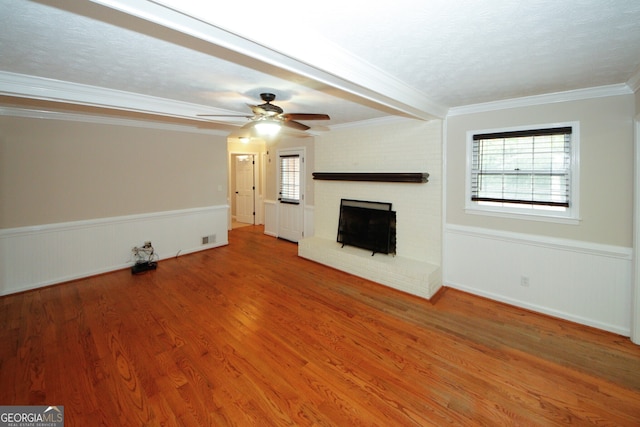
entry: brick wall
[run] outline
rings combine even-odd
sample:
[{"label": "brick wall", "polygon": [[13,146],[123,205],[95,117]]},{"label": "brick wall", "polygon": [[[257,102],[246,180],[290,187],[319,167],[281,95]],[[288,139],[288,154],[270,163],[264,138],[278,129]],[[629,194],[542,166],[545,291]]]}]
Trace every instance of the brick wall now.
[{"label": "brick wall", "polygon": [[337,231],[340,199],[345,198],[387,202],[391,202],[397,214],[397,255],[408,258],[440,265],[442,240],[442,122],[438,120],[428,122],[408,120],[401,120],[390,123],[335,130],[316,138],[314,171],[327,172],[429,172],[429,182],[425,184],[324,181],[315,181],[315,236],[335,240]]},{"label": "brick wall", "polygon": [[[315,237],[300,242],[300,255],[404,291],[428,298],[441,286],[442,220],[442,122],[438,120],[428,122],[413,120],[395,120],[390,122],[345,129],[336,129],[315,139],[315,159],[313,170],[319,172],[426,172],[430,174],[428,183],[422,184],[408,183],[385,183],[334,181],[314,181],[314,219]],[[340,202],[341,198],[386,202],[391,202],[397,214],[397,256],[393,257],[379,254],[374,257],[356,256],[349,251],[342,251],[336,242]]]}]

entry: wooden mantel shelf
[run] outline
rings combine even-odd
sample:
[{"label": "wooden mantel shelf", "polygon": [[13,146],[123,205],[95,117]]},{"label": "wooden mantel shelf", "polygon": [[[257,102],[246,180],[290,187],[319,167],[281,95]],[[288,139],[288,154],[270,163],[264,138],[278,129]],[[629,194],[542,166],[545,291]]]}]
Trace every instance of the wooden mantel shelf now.
[{"label": "wooden mantel shelf", "polygon": [[425,172],[423,173],[386,173],[376,172],[370,173],[348,172],[313,172],[313,178],[317,180],[351,181],[362,181],[385,182],[416,183],[424,183],[428,182],[429,174]]}]

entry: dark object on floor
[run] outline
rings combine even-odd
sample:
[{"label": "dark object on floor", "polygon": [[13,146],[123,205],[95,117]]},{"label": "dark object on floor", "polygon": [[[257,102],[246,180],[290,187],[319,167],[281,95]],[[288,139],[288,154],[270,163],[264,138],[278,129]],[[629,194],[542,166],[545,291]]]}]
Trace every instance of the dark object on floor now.
[{"label": "dark object on floor", "polygon": [[134,274],[139,274],[147,271],[154,270],[157,268],[157,262],[140,262],[142,263],[137,263],[133,265],[131,269],[133,275]]}]

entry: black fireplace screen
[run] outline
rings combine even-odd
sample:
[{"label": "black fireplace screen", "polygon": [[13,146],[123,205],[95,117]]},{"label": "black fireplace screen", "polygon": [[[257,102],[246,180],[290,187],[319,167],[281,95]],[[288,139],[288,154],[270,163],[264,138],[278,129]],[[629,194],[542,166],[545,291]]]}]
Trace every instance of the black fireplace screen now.
[{"label": "black fireplace screen", "polygon": [[391,203],[341,199],[337,241],[343,245],[354,246],[372,251],[372,257],[375,253],[396,254],[396,212],[392,210]]}]

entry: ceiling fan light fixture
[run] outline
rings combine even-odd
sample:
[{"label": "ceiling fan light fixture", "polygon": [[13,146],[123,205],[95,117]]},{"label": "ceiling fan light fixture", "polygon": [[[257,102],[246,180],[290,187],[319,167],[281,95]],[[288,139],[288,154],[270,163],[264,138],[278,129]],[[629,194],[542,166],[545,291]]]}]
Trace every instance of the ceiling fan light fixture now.
[{"label": "ceiling fan light fixture", "polygon": [[262,135],[270,137],[277,135],[280,130],[281,126],[279,122],[272,120],[262,120],[254,125],[257,132]]},{"label": "ceiling fan light fixture", "polygon": [[328,114],[303,113],[289,113],[285,114],[282,108],[271,103],[275,99],[275,95],[271,93],[261,93],[260,96],[264,103],[259,105],[247,105],[251,108],[253,115],[235,115],[199,114],[197,116],[206,117],[243,117],[251,120],[241,128],[243,129],[251,129],[253,134],[269,138],[275,137],[282,126],[300,131],[308,131],[310,127],[295,120],[331,120]]}]

